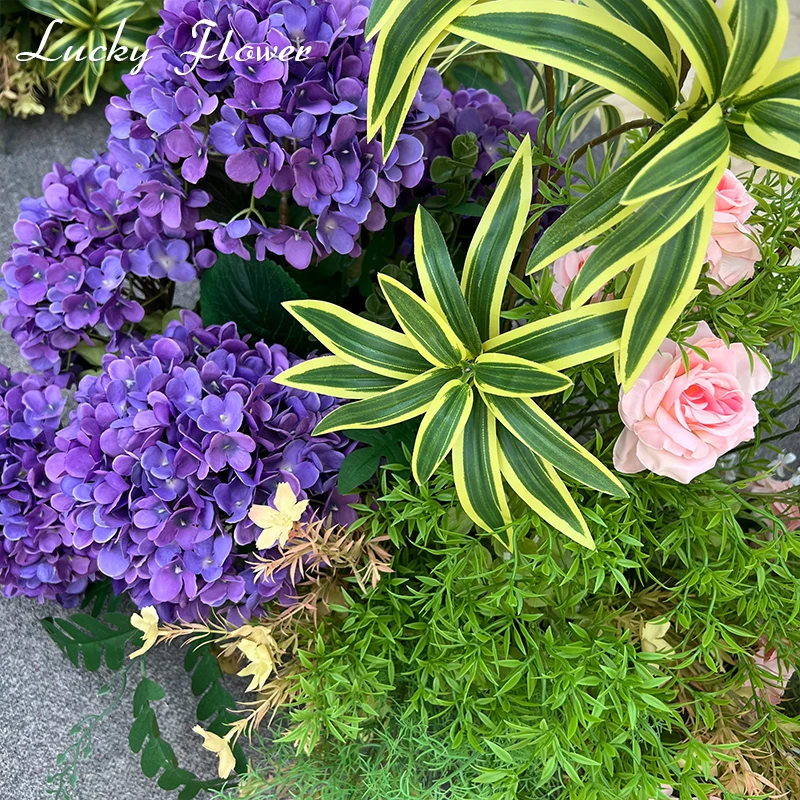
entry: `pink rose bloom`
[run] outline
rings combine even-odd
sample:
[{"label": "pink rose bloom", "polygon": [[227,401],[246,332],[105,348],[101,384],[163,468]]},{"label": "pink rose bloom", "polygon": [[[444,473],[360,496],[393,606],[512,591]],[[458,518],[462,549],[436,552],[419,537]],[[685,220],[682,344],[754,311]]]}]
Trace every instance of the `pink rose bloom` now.
[{"label": "pink rose bloom", "polygon": [[713,334],[706,323],[700,323],[696,332],[687,342],[699,346],[708,356],[708,361],[692,350],[686,350],[689,368],[687,372],[678,345],[667,338],[629,392],[621,392],[619,410],[625,428],[614,448],[614,465],[621,473],[635,473],[647,469],[685,484],[714,467],[719,457],[753,436],[759,416],[751,395],[766,388],[771,376],[769,370],[755,354],[751,359],[743,344],[734,344],[728,347]]},{"label": "pink rose bloom", "polygon": [[[772,679],[764,677],[762,687],[753,687],[756,695],[761,699],[773,705],[780,705],[787,686],[795,671],[794,667],[786,662],[779,662],[775,648],[767,648],[763,645],[754,656],[754,662],[756,666],[768,673]],[[743,684],[743,688],[751,688],[751,683],[749,679]]]},{"label": "pink rose bloom", "polygon": [[716,190],[715,203],[714,223],[725,224],[746,223],[750,217],[757,204],[755,200],[746,190],[744,186],[730,170],[726,170]]},{"label": "pink rose bloom", "polygon": [[[580,251],[572,251],[557,259],[549,268],[554,278],[552,289],[553,296],[559,308],[563,308],[564,298],[569,287],[580,271],[591,254],[597,246],[590,246]],[[590,303],[601,301],[605,295],[601,288],[591,297]]]},{"label": "pink rose bloom", "polygon": [[747,234],[753,234],[753,227],[739,223],[723,224],[715,222],[712,228],[712,234],[706,256],[708,264],[707,274],[721,286],[711,285],[709,289],[712,295],[718,295],[743,280],[752,278],[755,272],[755,264],[761,257],[758,246]]},{"label": "pink rose bloom", "polygon": [[[781,502],[772,502],[772,510],[775,515],[781,518],[788,531],[794,531],[800,529],[800,508]],[[748,486],[748,491],[755,493],[776,494],[784,492],[793,487],[792,481],[787,480],[783,481],[772,478],[766,478],[755,482]]]}]

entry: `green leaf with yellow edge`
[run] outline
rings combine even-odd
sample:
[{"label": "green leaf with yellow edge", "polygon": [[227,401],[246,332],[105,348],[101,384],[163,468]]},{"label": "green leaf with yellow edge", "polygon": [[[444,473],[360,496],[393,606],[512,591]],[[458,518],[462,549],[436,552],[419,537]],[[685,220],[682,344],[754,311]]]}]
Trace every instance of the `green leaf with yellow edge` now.
[{"label": "green leaf with yellow edge", "polygon": [[800,178],[800,159],[793,158],[774,151],[752,140],[743,130],[732,126],[730,130],[732,150],[734,154],[759,166],[792,175]]},{"label": "green leaf with yellow edge", "polygon": [[581,305],[589,301],[594,292],[603,287],[611,278],[657,249],[682,228],[705,204],[714,191],[727,165],[727,152],[714,169],[692,183],[673,190],[647,201],[603,240],[589,257],[573,283],[573,305]]},{"label": "green leaf with yellow edge", "polygon": [[378,274],[379,284],[394,315],[403,330],[423,357],[436,367],[448,367],[458,365],[466,356],[466,349],[456,336],[443,316],[433,309],[399,281],[385,274]]},{"label": "green leaf with yellow edge", "polygon": [[792,159],[800,159],[800,99],[772,98],[760,101],[750,106],[744,124],[744,131],[749,138],[763,147],[779,153],[783,156]]},{"label": "green leaf with yellow edge", "polygon": [[501,478],[499,449],[496,431],[497,421],[477,395],[473,403],[470,415],[462,431],[455,441],[453,447],[453,472],[458,498],[467,515],[480,527],[486,530],[493,531],[503,528],[512,521]]},{"label": "green leaf with yellow edge", "polygon": [[52,5],[66,22],[79,28],[89,29],[94,26],[94,18],[91,12],[78,3],[73,0],[51,0]]},{"label": "green leaf with yellow edge", "polygon": [[445,384],[461,375],[461,369],[433,369],[378,395],[339,407],[320,421],[314,431],[314,436],[346,429],[367,429],[378,428],[399,423],[425,413],[439,391]]},{"label": "green leaf with yellow edge", "polygon": [[500,330],[500,309],[507,279],[518,244],[524,230],[533,192],[531,140],[526,136],[499,183],[480,221],[467,253],[461,281],[461,287],[468,307],[476,324],[480,336],[484,339],[499,335]]},{"label": "green leaf with yellow edge", "polygon": [[642,0],[657,15],[666,29],[673,35],[687,55],[691,65],[695,68],[699,82],[709,99],[713,101],[719,96],[729,56],[729,44],[733,38],[730,31],[720,18],[719,13],[708,0]]},{"label": "green leaf with yellow edge", "polygon": [[712,195],[703,209],[682,229],[656,251],[647,257],[638,273],[638,278],[632,297],[631,307],[626,318],[619,361],[619,379],[624,391],[628,391],[650,361],[691,299],[704,264],[712,229],[715,199]]},{"label": "green leaf with yellow edge", "polygon": [[563,481],[552,466],[534,453],[504,427],[500,426],[497,430],[500,454],[500,463],[502,475],[513,491],[546,522],[559,531],[588,549],[595,550],[595,544],[581,513]]},{"label": "green leaf with yellow edge", "polygon": [[501,396],[516,397],[539,396],[561,392],[572,386],[572,380],[554,370],[518,356],[498,353],[482,353],[472,365],[476,385],[481,391]]},{"label": "green leaf with yellow edge", "polygon": [[415,221],[415,260],[422,291],[428,304],[444,316],[457,336],[471,354],[476,356],[481,350],[481,341],[476,325],[460,287],[441,229],[428,211],[421,206],[417,210]]},{"label": "green leaf with yellow edge", "polygon": [[778,61],[789,29],[789,10],[786,0],[737,0],[735,5],[736,25],[733,44],[722,85],[722,95],[728,97],[737,94],[742,95],[759,88],[762,81],[774,68]]},{"label": "green leaf with yellow edge", "polygon": [[408,0],[372,0],[364,34],[367,42],[383,27],[389,24],[391,20],[403,7]]},{"label": "green leaf with yellow edge", "polygon": [[277,384],[344,399],[363,399],[398,386],[401,381],[371,372],[349,363],[335,356],[324,356],[303,361],[274,377],[272,381]]},{"label": "green leaf with yellow edge", "polygon": [[59,80],[57,85],[56,96],[59,101],[68,93],[78,86],[85,78],[90,69],[88,61],[77,62],[70,60],[64,70],[59,72]]},{"label": "green leaf with yellow edge", "polygon": [[461,379],[454,379],[445,384],[440,390],[425,413],[416,438],[412,460],[412,469],[415,480],[421,484],[427,481],[450,451],[457,436],[461,433],[470,415],[473,403],[473,392],[470,386]]},{"label": "green leaf with yellow edge", "polygon": [[599,491],[618,497],[624,497],[628,494],[617,478],[596,458],[587,451],[557,424],[530,399],[503,397],[482,393],[482,397],[492,414],[515,436],[530,449],[561,472]]},{"label": "green leaf with yellow edge", "polygon": [[588,242],[632,214],[634,209],[621,203],[625,191],[641,170],[689,128],[690,123],[686,114],[679,114],[668,123],[640,150],[596,186],[584,197],[568,208],[544,233],[535,247],[528,262],[527,273],[531,274],[541,270],[558,258]]},{"label": "green leaf with yellow edge", "polygon": [[475,4],[449,25],[449,30],[457,35],[519,58],[543,63],[585,79],[624,97],[658,121],[664,121],[670,116],[678,97],[677,77],[671,59],[643,34],[605,11],[553,0],[494,0]]},{"label": "green leaf with yellow edge", "polygon": [[96,18],[96,25],[105,29],[116,29],[122,21],[131,18],[141,9],[144,4],[143,0],[119,0],[102,9]]},{"label": "green leaf with yellow edge", "polygon": [[645,166],[634,179],[623,195],[621,202],[626,205],[640,205],[646,201],[692,182],[712,170],[729,151],[730,139],[720,106],[715,104],[696,122]]},{"label": "green leaf with yellow edge", "polygon": [[[55,60],[48,61],[44,67],[44,77],[49,77],[63,70],[69,65],[75,63],[73,58],[80,47],[85,47],[87,43],[87,34],[86,30],[73,28],[69,28],[65,34],[48,47],[44,54],[46,58]],[[67,61],[68,50],[71,57]],[[85,60],[80,66],[85,67]]]},{"label": "green leaf with yellow edge", "polygon": [[594,304],[560,313],[506,332],[486,342],[484,348],[486,353],[507,354],[525,359],[558,371],[610,355],[619,349],[625,317],[631,301],[622,299]]},{"label": "green leaf with yellow edge", "polygon": [[417,351],[407,336],[358,316],[334,304],[321,301],[302,300],[284,302],[283,307],[311,332],[319,341],[333,353],[346,361],[362,368],[385,376],[403,380],[429,370],[430,365]]}]

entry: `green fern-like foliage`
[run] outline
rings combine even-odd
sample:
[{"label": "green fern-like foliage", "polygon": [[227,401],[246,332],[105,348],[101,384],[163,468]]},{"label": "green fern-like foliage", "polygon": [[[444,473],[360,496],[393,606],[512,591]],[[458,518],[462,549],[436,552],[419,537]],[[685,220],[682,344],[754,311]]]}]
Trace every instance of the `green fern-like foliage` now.
[{"label": "green fern-like foliage", "polygon": [[99,670],[104,660],[107,667],[113,671],[119,670],[125,662],[125,646],[139,635],[137,630],[131,626],[129,615],[119,612],[107,612],[102,621],[89,614],[77,613],[66,619],[49,617],[42,620],[44,628],[59,648],[74,666],[80,666],[82,660],[85,668],[93,672]]}]

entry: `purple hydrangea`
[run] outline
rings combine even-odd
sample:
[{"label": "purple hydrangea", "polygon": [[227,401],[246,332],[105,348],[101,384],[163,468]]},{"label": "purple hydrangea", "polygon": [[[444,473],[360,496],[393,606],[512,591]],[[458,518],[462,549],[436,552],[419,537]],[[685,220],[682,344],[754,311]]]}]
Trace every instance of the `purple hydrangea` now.
[{"label": "purple hydrangea", "polygon": [[182,182],[156,156],[153,141],[114,143],[111,152],[91,159],[75,159],[70,170],[58,163],[43,181],[43,197],[23,200],[9,260],[2,267],[2,285],[9,297],[0,307],[5,317],[3,323],[35,370],[58,372],[66,364],[65,354],[80,344],[110,338],[110,349],[118,349],[145,313],[141,300],[159,294],[159,280],[187,281],[216,260],[212,251],[202,248],[202,234],[196,230],[200,209],[209,202],[209,196],[199,189],[185,190]]},{"label": "purple hydrangea", "polygon": [[[256,580],[251,565],[259,530],[247,517],[251,505],[273,501],[278,482],[288,482],[299,499],[310,499],[310,511],[342,525],[354,521],[353,497],[340,497],[335,490],[340,463],[355,445],[339,433],[316,437],[310,434],[321,418],[339,404],[332,398],[281,387],[271,379],[300,360],[278,345],[251,344],[239,337],[234,323],[204,329],[198,316],[185,311],[181,321],[171,322],[164,334],[134,345],[130,356],[104,358],[101,375],[83,377],[76,394],[77,404],[69,425],[56,436],[56,452],[47,460],[46,475],[59,486],[52,502],[77,546],[97,549],[98,571],[113,579],[117,591],[127,591],[138,606],[157,605],[161,619],[195,620],[215,609],[235,620],[249,619],[270,599],[291,604],[295,592],[288,572],[277,572],[265,580]],[[277,555],[277,551],[262,551],[261,556]]]},{"label": "purple hydrangea", "polygon": [[0,365],[0,586],[5,596],[22,596],[58,602],[67,607],[74,606],[96,573],[96,555],[99,545],[93,543],[78,547],[49,500],[59,487],[47,477],[44,464],[53,451],[53,444],[64,406],[61,388],[66,382],[66,378],[21,373],[11,374],[6,366]]},{"label": "purple hydrangea", "polygon": [[[300,207],[308,209],[307,221],[298,228],[290,226],[287,214],[274,214],[269,223],[256,212],[231,224],[208,220],[202,226],[214,230],[214,243],[220,251],[250,257],[241,239],[254,235],[256,254],[268,251],[283,256],[294,268],[306,268],[314,256],[323,257],[334,252],[355,257],[360,253],[359,237],[362,227],[375,232],[386,223],[386,209],[394,207],[401,191],[418,185],[424,173],[423,145],[414,132],[441,114],[442,79],[430,69],[415,97],[407,126],[390,154],[384,156],[380,144],[366,139],[367,80],[375,42],[365,42],[363,31],[371,0],[207,0],[195,3],[166,0],[160,32],[148,41],[149,57],[140,73],[124,78],[130,91],[126,98],[114,98],[106,113],[112,125],[111,147],[138,154],[126,173],[126,187],[138,181],[139,153],[156,154],[173,165],[190,185],[201,185],[213,161],[220,161],[228,180],[250,187],[256,200],[273,190]],[[302,58],[277,59],[234,57],[244,45],[302,50]],[[196,55],[202,41],[202,59]]]}]

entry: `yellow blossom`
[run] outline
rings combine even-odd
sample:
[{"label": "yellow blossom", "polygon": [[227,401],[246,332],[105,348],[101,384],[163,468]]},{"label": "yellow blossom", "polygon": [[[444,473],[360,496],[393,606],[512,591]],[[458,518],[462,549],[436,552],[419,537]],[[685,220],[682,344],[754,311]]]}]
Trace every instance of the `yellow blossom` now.
[{"label": "yellow blossom", "polygon": [[264,686],[275,669],[275,665],[272,653],[268,647],[262,644],[257,644],[248,640],[241,640],[237,646],[250,663],[237,674],[241,677],[252,676],[252,680],[246,691],[258,691]]},{"label": "yellow blossom", "polygon": [[284,546],[295,523],[299,521],[308,506],[308,500],[298,501],[290,485],[286,481],[278,484],[276,495],[274,502],[275,508],[262,505],[255,505],[250,509],[249,518],[257,525],[263,529],[257,540],[256,545],[258,549],[267,549],[272,547],[277,543]]},{"label": "yellow blossom", "polygon": [[131,623],[133,627],[141,631],[143,635],[143,642],[142,647],[130,654],[130,658],[134,658],[141,655],[146,652],[156,643],[158,635],[158,626],[159,620],[156,609],[150,605],[142,609],[140,614],[134,613],[131,617]]},{"label": "yellow blossom", "polygon": [[641,635],[642,651],[647,653],[666,652],[671,652],[673,649],[665,639],[666,634],[669,632],[671,625],[669,622],[658,623],[648,622],[642,626]]},{"label": "yellow blossom", "polygon": [[192,730],[203,737],[203,748],[217,755],[219,759],[218,771],[219,777],[224,779],[228,777],[235,767],[235,758],[230,745],[230,739],[235,731],[231,730],[225,737],[221,737],[197,725]]}]

